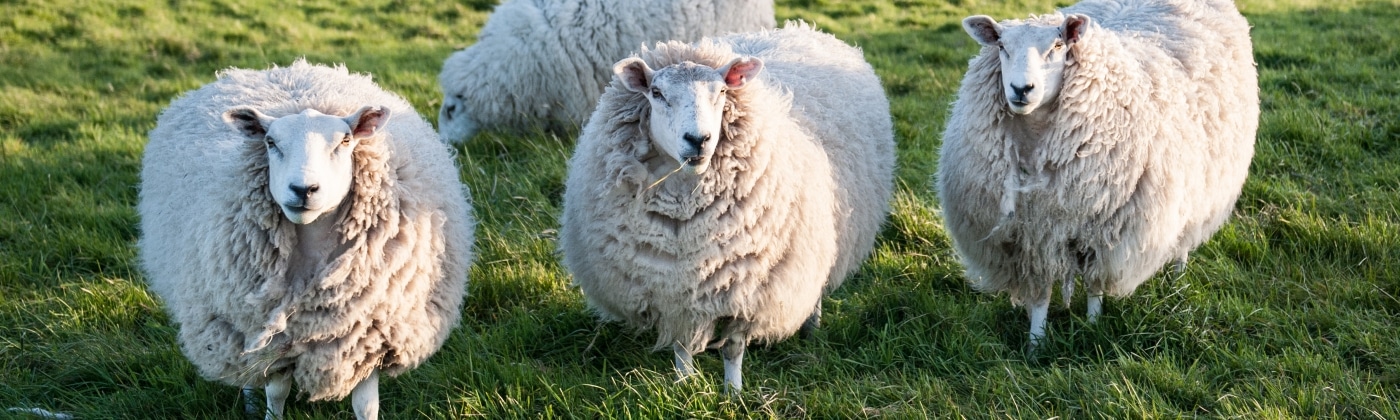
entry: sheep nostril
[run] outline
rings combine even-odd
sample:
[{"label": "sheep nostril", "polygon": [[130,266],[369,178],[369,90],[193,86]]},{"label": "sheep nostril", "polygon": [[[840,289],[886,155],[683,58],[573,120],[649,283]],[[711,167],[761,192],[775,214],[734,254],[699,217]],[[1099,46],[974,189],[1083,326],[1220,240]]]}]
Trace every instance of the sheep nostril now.
[{"label": "sheep nostril", "polygon": [[307,186],[291,185],[290,184],[288,188],[300,199],[304,201],[312,194],[316,192],[319,188],[319,186],[314,184]]},{"label": "sheep nostril", "polygon": [[687,133],[683,135],[683,137],[687,144],[699,150],[703,144],[710,139],[710,135],[699,136],[691,133]]},{"label": "sheep nostril", "polygon": [[1023,97],[1029,92],[1034,89],[1034,84],[1028,84],[1019,87],[1013,84],[1012,83],[1011,87],[1015,95],[1019,97]]},{"label": "sheep nostril", "polygon": [[456,105],[448,105],[443,107],[443,117],[450,119],[455,113],[457,108]]}]

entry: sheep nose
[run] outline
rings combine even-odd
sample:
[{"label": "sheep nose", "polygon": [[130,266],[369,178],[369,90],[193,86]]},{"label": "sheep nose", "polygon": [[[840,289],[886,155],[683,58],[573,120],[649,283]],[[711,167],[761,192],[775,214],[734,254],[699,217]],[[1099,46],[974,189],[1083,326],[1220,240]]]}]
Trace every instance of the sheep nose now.
[{"label": "sheep nose", "polygon": [[682,136],[686,143],[696,149],[701,149],[703,144],[710,139],[710,135],[699,136],[692,133],[687,133]]},{"label": "sheep nose", "polygon": [[1027,93],[1028,93],[1036,87],[1032,84],[1028,84],[1019,87],[1012,83],[1010,86],[1016,96],[1021,97],[1025,97]]},{"label": "sheep nose", "polygon": [[304,186],[294,185],[289,185],[289,189],[300,199],[304,201],[312,194],[318,191],[319,187],[316,183]]},{"label": "sheep nose", "polygon": [[446,105],[442,108],[442,118],[447,119],[451,119],[458,107],[454,104],[450,104]]}]

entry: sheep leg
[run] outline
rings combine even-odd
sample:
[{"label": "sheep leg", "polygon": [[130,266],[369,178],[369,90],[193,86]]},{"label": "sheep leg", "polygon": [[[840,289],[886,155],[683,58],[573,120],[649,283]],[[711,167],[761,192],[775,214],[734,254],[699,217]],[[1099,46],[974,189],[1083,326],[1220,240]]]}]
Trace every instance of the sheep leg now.
[{"label": "sheep leg", "polygon": [[376,420],[379,406],[378,379],[378,369],[372,371],[368,377],[356,385],[351,394],[353,409],[358,420]]},{"label": "sheep leg", "polygon": [[246,386],[242,388],[242,397],[244,401],[244,406],[245,414],[251,417],[256,415],[259,411],[259,405],[255,397],[255,392],[252,386]]},{"label": "sheep leg", "polygon": [[723,360],[725,381],[728,392],[732,394],[738,394],[742,389],[742,361],[748,338],[740,336],[732,336],[721,351]]},{"label": "sheep leg", "polygon": [[1044,338],[1049,304],[1049,299],[1047,298],[1041,301],[1028,303],[1027,308],[1028,317],[1030,322],[1029,341],[1030,348],[1033,350],[1039,345]]},{"label": "sheep leg", "polygon": [[820,321],[822,310],[822,305],[819,299],[813,312],[802,325],[799,330],[799,336],[805,340],[813,338],[815,331],[820,325]]},{"label": "sheep leg", "polygon": [[1189,255],[1183,254],[1176,259],[1173,264],[1174,268],[1175,274],[1179,275],[1183,274],[1187,266]]},{"label": "sheep leg", "polygon": [[678,343],[673,345],[674,359],[675,369],[680,379],[684,379],[694,374],[694,366],[692,354],[683,346]]},{"label": "sheep leg", "polygon": [[1103,296],[1100,294],[1090,294],[1087,299],[1087,319],[1090,324],[1096,323],[1097,320],[1102,311],[1102,306]]},{"label": "sheep leg", "polygon": [[286,400],[290,394],[291,388],[291,380],[290,376],[284,374],[273,377],[265,386],[265,390],[267,406],[265,417],[266,420],[279,420],[284,418]]}]

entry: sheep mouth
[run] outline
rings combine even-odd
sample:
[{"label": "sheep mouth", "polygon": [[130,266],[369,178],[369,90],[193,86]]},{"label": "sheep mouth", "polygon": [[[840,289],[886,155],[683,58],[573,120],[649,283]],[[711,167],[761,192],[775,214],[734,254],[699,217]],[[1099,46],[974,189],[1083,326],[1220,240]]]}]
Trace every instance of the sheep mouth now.
[{"label": "sheep mouth", "polygon": [[693,166],[701,164],[706,160],[703,156],[697,155],[691,156],[682,156],[682,162],[687,165]]},{"label": "sheep mouth", "polygon": [[282,205],[283,209],[288,212],[293,213],[304,213],[310,210],[307,206],[303,205]]}]

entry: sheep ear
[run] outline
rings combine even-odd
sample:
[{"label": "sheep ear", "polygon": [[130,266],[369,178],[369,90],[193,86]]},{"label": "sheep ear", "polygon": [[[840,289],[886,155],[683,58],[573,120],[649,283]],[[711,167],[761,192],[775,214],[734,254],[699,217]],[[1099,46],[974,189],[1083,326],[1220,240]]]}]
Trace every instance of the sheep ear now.
[{"label": "sheep ear", "polygon": [[1061,31],[1063,35],[1066,44],[1073,44],[1079,40],[1087,28],[1089,23],[1091,22],[1091,18],[1085,15],[1079,14],[1071,14],[1066,17]]},{"label": "sheep ear", "polygon": [[384,127],[388,120],[390,113],[388,108],[381,106],[366,106],[343,119],[351,128],[352,137],[359,139],[372,136]]},{"label": "sheep ear", "polygon": [[641,59],[637,57],[630,57],[617,62],[613,67],[613,71],[630,91],[646,94],[649,90],[653,74],[653,70]]},{"label": "sheep ear", "polygon": [[275,119],[266,115],[251,107],[238,107],[229,110],[223,113],[222,118],[224,122],[234,128],[246,137],[257,140],[261,140],[266,136],[267,130]]},{"label": "sheep ear", "polygon": [[995,46],[999,44],[1002,27],[991,17],[984,15],[975,15],[965,18],[962,22],[963,28],[972,38],[982,45],[989,46]]},{"label": "sheep ear", "polygon": [[739,89],[745,86],[748,81],[752,80],[759,74],[763,67],[763,62],[756,57],[742,56],[734,59],[724,66],[718,69],[728,87],[732,89]]}]

